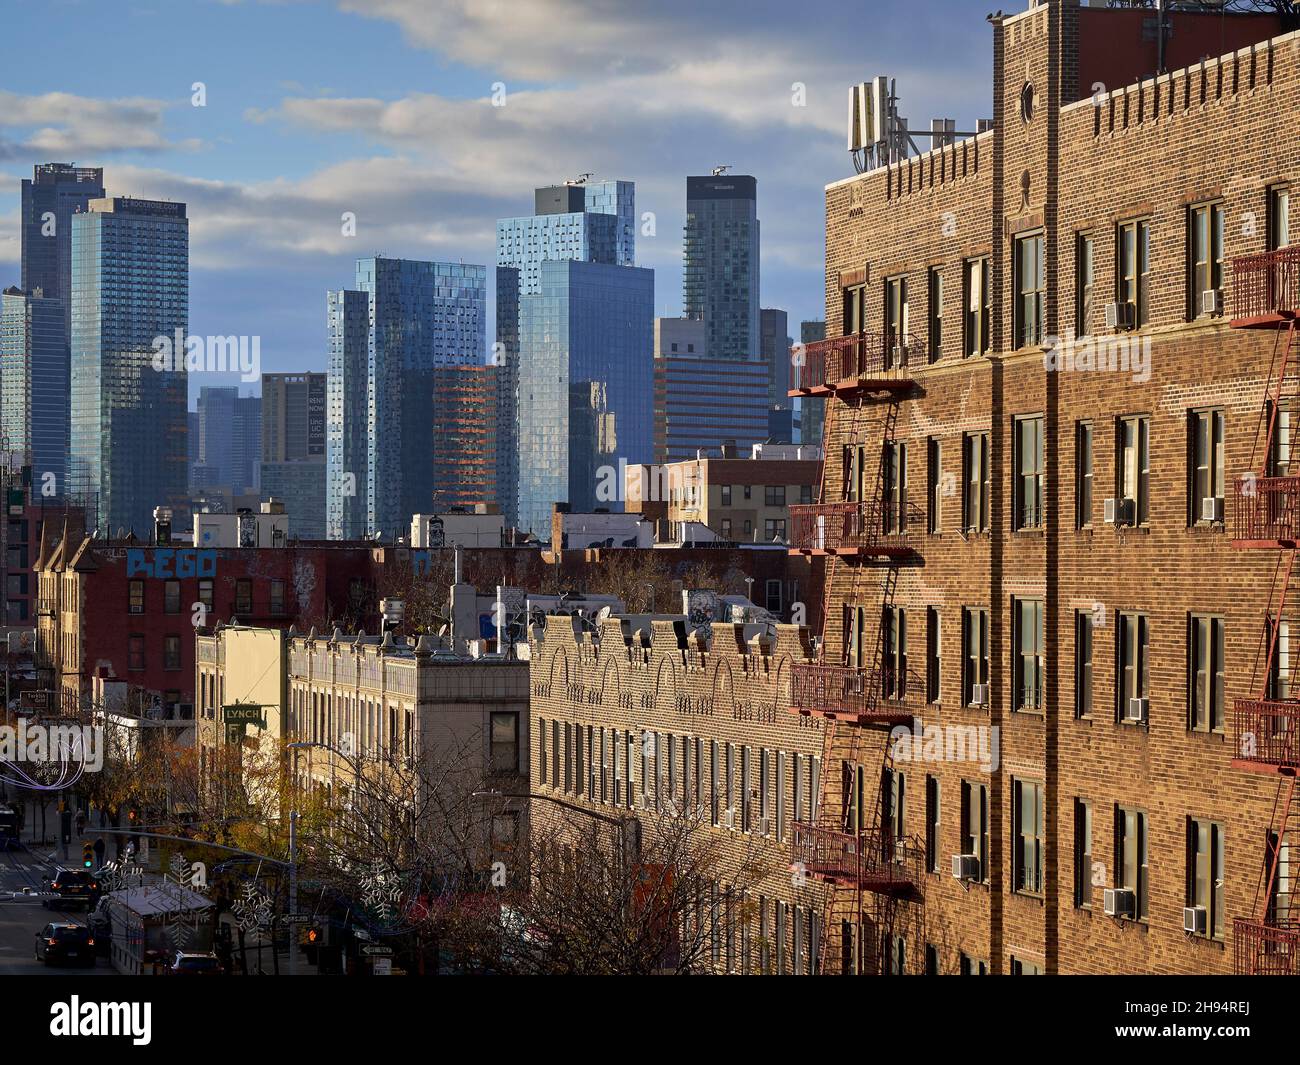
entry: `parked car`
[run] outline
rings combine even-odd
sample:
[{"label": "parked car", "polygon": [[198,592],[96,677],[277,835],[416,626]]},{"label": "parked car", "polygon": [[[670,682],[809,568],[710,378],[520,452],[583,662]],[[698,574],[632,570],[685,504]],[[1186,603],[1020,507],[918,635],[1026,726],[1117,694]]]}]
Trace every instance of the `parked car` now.
[{"label": "parked car", "polygon": [[54,893],[52,897],[45,898],[42,903],[46,908],[67,907],[76,904],[84,905],[89,910],[93,908],[99,900],[101,893],[100,882],[85,870],[67,869],[60,867],[48,881],[48,889]]},{"label": "parked car", "polygon": [[171,964],[166,971],[169,975],[201,976],[206,975],[223,975],[225,971],[216,954],[212,952],[187,952],[177,951]]},{"label": "parked car", "polygon": [[34,957],[49,966],[61,961],[92,966],[96,965],[96,949],[95,940],[89,928],[71,923],[52,923],[36,933]]}]

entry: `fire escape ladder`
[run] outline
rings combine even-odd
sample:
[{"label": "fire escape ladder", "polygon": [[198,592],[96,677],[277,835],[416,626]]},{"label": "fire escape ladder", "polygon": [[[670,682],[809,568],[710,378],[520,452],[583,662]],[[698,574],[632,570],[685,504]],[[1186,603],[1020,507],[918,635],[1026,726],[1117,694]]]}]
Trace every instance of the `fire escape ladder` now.
[{"label": "fire escape ladder", "polygon": [[[1273,608],[1276,597],[1276,607],[1266,621],[1265,636],[1267,647],[1264,657],[1264,667],[1262,681],[1258,674],[1258,653],[1256,660],[1256,673],[1252,687],[1260,693],[1260,699],[1265,700],[1277,697],[1278,693],[1272,689],[1280,633],[1286,614],[1290,582],[1294,568],[1296,553],[1294,549],[1279,557],[1275,571],[1273,586],[1276,592],[1270,592],[1270,608]],[[1294,661],[1290,667],[1294,673],[1295,666]]]},{"label": "fire escape ladder", "polygon": [[[1284,409],[1292,409],[1300,392],[1300,368],[1297,368],[1293,351],[1297,322],[1293,319],[1286,330],[1284,343],[1280,329],[1275,335],[1274,348],[1270,363],[1269,375],[1273,384],[1266,411],[1261,412],[1261,417],[1267,417],[1263,462],[1256,464],[1252,452],[1252,468],[1260,468],[1264,476],[1271,475],[1279,412]],[[1278,363],[1278,351],[1279,346],[1283,349],[1279,367]]]}]

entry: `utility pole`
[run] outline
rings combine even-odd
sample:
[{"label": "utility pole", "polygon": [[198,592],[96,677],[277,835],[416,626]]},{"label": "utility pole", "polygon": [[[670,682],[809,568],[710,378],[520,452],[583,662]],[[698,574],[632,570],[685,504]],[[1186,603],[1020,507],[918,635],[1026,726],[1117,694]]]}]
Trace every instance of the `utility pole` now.
[{"label": "utility pole", "polygon": [[297,967],[296,963],[297,903],[297,874],[296,853],[298,813],[296,809],[290,811],[289,828],[289,873],[290,877],[288,906],[289,928],[289,937],[288,971],[290,976],[296,975]]}]

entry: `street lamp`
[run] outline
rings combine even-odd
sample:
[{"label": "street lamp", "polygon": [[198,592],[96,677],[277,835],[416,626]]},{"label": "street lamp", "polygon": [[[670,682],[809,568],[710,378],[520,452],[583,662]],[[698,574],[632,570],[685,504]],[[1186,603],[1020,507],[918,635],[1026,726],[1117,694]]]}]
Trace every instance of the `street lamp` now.
[{"label": "street lamp", "polygon": [[547,795],[532,792],[516,793],[505,793],[492,788],[471,793],[473,797],[490,797],[548,802],[570,811],[586,815],[594,819],[614,825],[619,834],[619,853],[621,858],[627,858],[629,853],[627,834],[629,822],[633,827],[633,845],[639,858],[641,844],[640,821],[634,816],[623,815],[616,817]]}]

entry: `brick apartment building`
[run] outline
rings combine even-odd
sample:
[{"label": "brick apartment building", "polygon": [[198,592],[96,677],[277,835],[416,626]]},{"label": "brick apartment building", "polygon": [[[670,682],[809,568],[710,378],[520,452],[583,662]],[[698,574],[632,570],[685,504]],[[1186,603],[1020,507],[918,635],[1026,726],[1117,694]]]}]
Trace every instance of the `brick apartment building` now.
[{"label": "brick apartment building", "polygon": [[[793,508],[792,547],[822,559],[828,592],[820,662],[793,666],[792,710],[828,720],[821,803],[814,822],[795,828],[794,858],[826,886],[821,971],[996,974],[1300,972],[1288,811],[1300,749],[1291,634],[1298,480],[1290,463],[1294,404],[1300,269],[1289,197],[1300,178],[1300,36],[1274,16],[1166,11],[1163,47],[1154,12],[1046,0],[992,21],[994,128],[826,187],[827,341],[809,346],[792,395],[827,395],[826,476],[817,504]],[[926,743],[890,745],[888,731],[917,718]],[[961,749],[987,740],[991,757]]]}]

